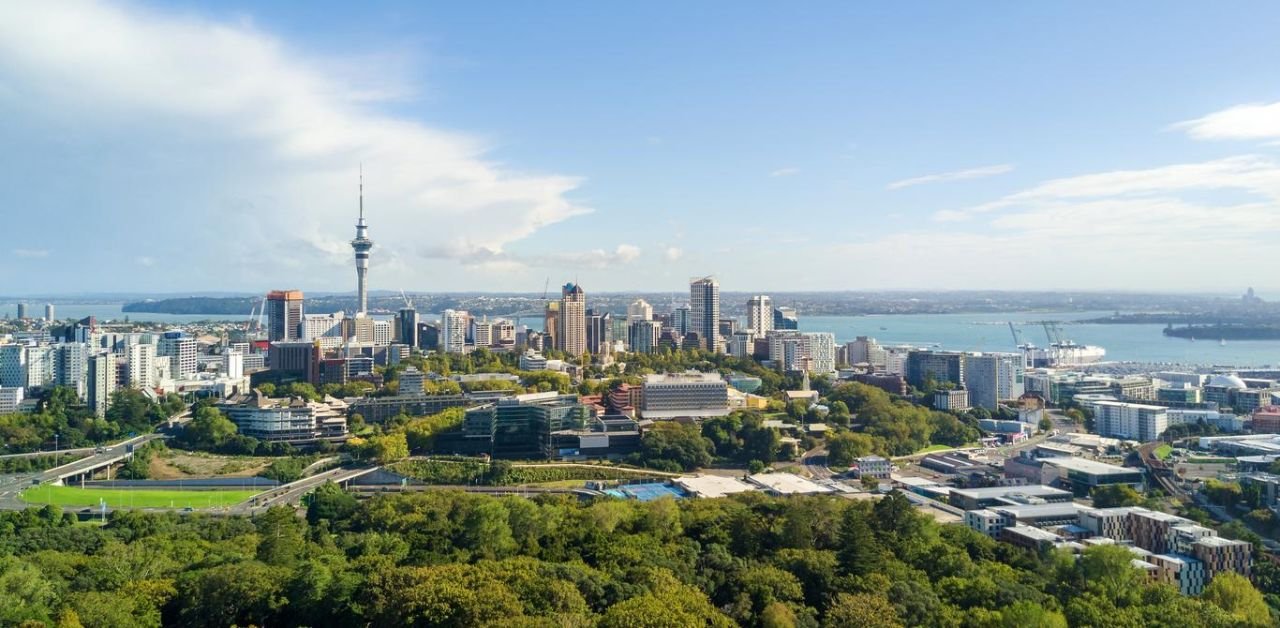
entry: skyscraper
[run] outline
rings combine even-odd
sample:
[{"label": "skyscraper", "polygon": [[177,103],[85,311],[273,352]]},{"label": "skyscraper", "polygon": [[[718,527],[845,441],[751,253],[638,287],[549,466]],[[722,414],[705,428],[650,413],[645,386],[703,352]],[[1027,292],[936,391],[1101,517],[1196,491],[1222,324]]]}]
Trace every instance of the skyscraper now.
[{"label": "skyscraper", "polygon": [[774,309],[773,314],[773,329],[778,330],[798,330],[798,316],[794,308],[781,306]]},{"label": "skyscraper", "polygon": [[559,348],[560,304],[558,301],[548,301],[545,306],[544,321],[544,342],[542,350]]},{"label": "skyscraper", "polygon": [[45,306],[45,320],[48,322],[53,322],[55,319],[55,306],[48,302]]},{"label": "skyscraper", "polygon": [[193,376],[197,372],[198,364],[196,338],[186,335],[182,330],[171,330],[163,333],[157,347],[156,356],[169,356],[172,376],[176,379],[183,379]]},{"label": "skyscraper", "polygon": [[651,320],[653,317],[653,307],[643,299],[638,299],[628,306],[627,322],[632,322],[642,320]]},{"label": "skyscraper", "polygon": [[559,333],[557,337],[557,348],[576,358],[588,352],[586,332],[586,309],[585,294],[579,285],[572,283],[568,283],[563,287],[559,316]]},{"label": "skyscraper", "polygon": [[773,309],[771,297],[764,295],[760,295],[750,298],[747,305],[747,327],[755,338],[763,338],[767,336],[768,332],[773,330]]},{"label": "skyscraper", "polygon": [[718,351],[720,346],[718,329],[720,316],[719,287],[718,282],[713,276],[690,280],[690,314],[689,331],[698,334],[702,347],[711,351]]},{"label": "skyscraper", "polygon": [[117,389],[117,372],[116,357],[113,353],[103,352],[92,355],[88,360],[86,366],[86,400],[90,409],[99,417],[103,417],[110,402],[111,396]]},{"label": "skyscraper", "polygon": [[375,243],[367,237],[368,228],[363,215],[363,180],[361,171],[359,190],[359,217],[356,226],[356,238],[350,242],[355,255],[355,262],[357,277],[357,314],[367,313],[367,277],[369,254]]},{"label": "skyscraper", "polygon": [[268,321],[268,340],[273,342],[278,341],[291,341],[301,339],[301,326],[303,319],[303,292],[298,290],[275,290],[267,294]]},{"label": "skyscraper", "polygon": [[400,309],[397,319],[399,343],[400,342],[414,348],[418,347],[418,316],[415,310],[411,305]]},{"label": "skyscraper", "polygon": [[612,313],[589,309],[586,313],[586,335],[588,352],[595,354],[609,354],[612,350],[613,338],[613,320]]},{"label": "skyscraper", "polygon": [[442,314],[439,343],[439,349],[446,353],[463,353],[465,349],[466,332],[468,325],[469,314],[465,311],[446,309]]},{"label": "skyscraper", "polygon": [[17,304],[17,318],[20,320],[24,320],[28,318],[27,309],[27,304],[21,302]]}]

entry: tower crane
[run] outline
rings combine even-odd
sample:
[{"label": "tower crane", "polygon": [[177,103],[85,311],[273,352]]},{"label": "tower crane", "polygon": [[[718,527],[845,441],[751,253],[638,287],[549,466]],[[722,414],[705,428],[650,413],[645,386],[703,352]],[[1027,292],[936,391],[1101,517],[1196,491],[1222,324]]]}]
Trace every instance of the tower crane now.
[{"label": "tower crane", "polygon": [[1023,343],[1021,339],[1019,330],[1014,325],[1013,321],[1008,321],[1008,325],[1012,335],[1014,342],[1015,347],[1020,347]]}]

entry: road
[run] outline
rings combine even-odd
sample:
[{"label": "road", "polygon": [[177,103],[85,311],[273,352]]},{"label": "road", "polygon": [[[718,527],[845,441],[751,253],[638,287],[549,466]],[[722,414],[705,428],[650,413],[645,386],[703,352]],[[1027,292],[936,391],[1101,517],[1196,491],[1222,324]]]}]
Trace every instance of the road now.
[{"label": "road", "polygon": [[378,466],[364,466],[353,468],[336,468],[271,489],[229,509],[230,512],[241,514],[252,514],[277,505],[297,505],[305,495],[326,482],[342,483],[378,469]]},{"label": "road", "polygon": [[823,480],[829,480],[835,475],[827,465],[827,450],[821,447],[817,447],[804,453],[802,459],[802,463],[814,479]]},{"label": "road", "polygon": [[140,436],[112,445],[103,447],[101,451],[80,460],[43,471],[38,472],[0,476],[0,509],[22,509],[32,506],[19,499],[19,492],[33,485],[54,482],[66,477],[77,475],[102,466],[108,462],[128,457],[129,446],[140,446],[152,440],[167,437],[159,432]]}]

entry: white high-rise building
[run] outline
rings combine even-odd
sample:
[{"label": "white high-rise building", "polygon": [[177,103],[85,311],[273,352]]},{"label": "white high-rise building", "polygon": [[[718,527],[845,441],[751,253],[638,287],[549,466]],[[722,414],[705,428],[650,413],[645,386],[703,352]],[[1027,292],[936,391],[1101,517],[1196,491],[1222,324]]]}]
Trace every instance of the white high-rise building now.
[{"label": "white high-rise building", "polygon": [[85,400],[87,393],[87,382],[86,382],[90,349],[88,345],[83,343],[65,343],[56,346],[57,351],[56,366],[56,384],[73,389],[81,400]]},{"label": "white high-rise building", "polygon": [[128,379],[127,386],[140,389],[151,388],[155,387],[155,378],[156,344],[129,344],[126,350],[126,355]]},{"label": "white high-rise building", "polygon": [[25,348],[26,356],[26,373],[27,379],[25,385],[28,390],[35,388],[42,388],[56,383],[57,351],[53,345],[29,345]]},{"label": "white high-rise building", "polygon": [[314,341],[322,339],[337,339],[336,344],[340,344],[344,334],[344,325],[345,315],[342,311],[329,314],[307,314],[302,317],[302,340],[309,341]]},{"label": "white high-rise building", "polygon": [[466,332],[470,316],[466,311],[446,309],[442,314],[439,342],[440,350],[446,353],[464,353],[466,344]]},{"label": "white high-rise building", "polygon": [[627,315],[627,321],[629,322],[653,320],[653,307],[643,299],[637,299],[628,306]]},{"label": "white high-rise building", "polygon": [[172,330],[164,332],[159,340],[156,350],[156,356],[169,356],[170,370],[171,376],[176,380],[188,379],[195,376],[198,369],[197,347],[196,338],[186,335],[182,330]]},{"label": "white high-rise building", "polygon": [[774,329],[773,322],[773,305],[770,296],[760,295],[751,298],[747,305],[747,326],[754,338],[764,338]]},{"label": "white high-rise building", "polygon": [[394,333],[394,327],[391,321],[387,320],[375,320],[373,326],[373,342],[375,346],[386,346],[392,344]]},{"label": "white high-rise building", "polygon": [[558,333],[556,338],[559,350],[566,352],[573,360],[588,352],[587,339],[585,293],[578,284],[568,283],[562,289],[562,296],[558,321],[559,327]]},{"label": "white high-rise building", "polygon": [[1102,436],[1146,442],[1157,440],[1168,427],[1169,423],[1166,408],[1159,406],[1108,401],[1099,401],[1094,404],[1096,431]]},{"label": "white high-rise building", "polygon": [[964,383],[969,395],[970,406],[995,410],[999,401],[1016,399],[1024,393],[1024,377],[1023,358],[1022,354],[1006,353],[983,353],[965,355]]},{"label": "white high-rise building", "polygon": [[48,302],[45,306],[45,318],[46,322],[52,322],[56,320],[55,311],[55,306]]},{"label": "white high-rise building", "polygon": [[225,377],[238,379],[244,377],[244,354],[237,350],[233,349],[227,349],[222,355],[222,373]]},{"label": "white high-rise building", "polygon": [[769,358],[785,371],[806,371],[812,373],[831,373],[836,371],[835,346],[834,334],[826,332],[802,332],[790,330],[773,330],[768,336],[770,350]]},{"label": "white high-rise building", "polygon": [[698,334],[703,348],[712,351],[719,351],[722,346],[719,334],[720,306],[719,287],[718,281],[713,277],[691,279],[690,286],[690,313],[689,330]]},{"label": "white high-rise building", "polygon": [[476,347],[488,347],[494,345],[494,326],[486,317],[480,321],[473,322],[473,342]]},{"label": "white high-rise building", "polygon": [[91,355],[87,362],[86,385],[86,400],[89,406],[97,416],[102,417],[109,406],[112,394],[117,390],[117,370],[116,355],[104,352]]}]

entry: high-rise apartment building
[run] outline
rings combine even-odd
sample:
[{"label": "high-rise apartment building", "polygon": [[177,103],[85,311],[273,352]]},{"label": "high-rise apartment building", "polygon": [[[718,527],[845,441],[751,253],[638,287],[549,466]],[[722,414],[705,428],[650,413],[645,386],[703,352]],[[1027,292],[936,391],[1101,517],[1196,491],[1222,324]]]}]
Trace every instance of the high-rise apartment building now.
[{"label": "high-rise apartment building", "polygon": [[965,359],[964,376],[965,387],[968,391],[970,406],[995,410],[999,401],[1016,399],[1024,393],[1024,359],[1022,354],[1008,353],[983,353],[967,355]]},{"label": "high-rise apartment building", "polygon": [[586,301],[585,294],[579,285],[572,283],[567,283],[562,289],[562,297],[560,303],[558,335],[556,339],[558,348],[574,358],[579,357],[588,352],[586,333]]},{"label": "high-rise apartment building", "polygon": [[628,322],[647,320],[653,319],[653,307],[643,299],[637,299],[628,306],[627,319]]},{"label": "high-rise apartment building", "polygon": [[693,330],[691,326],[691,307],[687,304],[682,304],[674,309],[671,316],[671,326],[679,337],[681,337]]},{"label": "high-rise apartment building", "polygon": [[26,358],[26,381],[25,385],[28,390],[50,386],[56,382],[57,368],[57,350],[55,346],[42,344],[25,346]]},{"label": "high-rise apartment building", "polygon": [[769,349],[769,358],[784,371],[794,372],[831,373],[836,371],[834,334],[826,332],[801,332],[789,330],[774,330],[768,335]]},{"label": "high-rise apartment building", "polygon": [[464,353],[466,344],[466,333],[470,317],[467,311],[446,309],[442,314],[439,345],[440,350],[446,353]]},{"label": "high-rise apartment building", "polygon": [[755,338],[764,338],[774,329],[773,320],[773,310],[772,299],[768,296],[761,295],[750,298],[747,305],[747,328]]},{"label": "high-rise apartment building", "polygon": [[1161,406],[1107,401],[1094,402],[1096,432],[1103,436],[1147,442],[1157,440],[1168,427],[1167,409]]},{"label": "high-rise apartment building", "polygon": [[662,330],[661,322],[650,320],[638,320],[631,323],[628,330],[628,344],[630,352],[647,353],[657,351],[658,343]]},{"label": "high-rise apartment building", "polygon": [[226,349],[222,355],[222,373],[225,377],[234,378],[240,378],[244,376],[244,354],[240,351],[236,349]]},{"label": "high-rise apartment building", "polygon": [[26,320],[28,317],[27,303],[20,302],[16,304],[17,313],[16,311],[18,320]]},{"label": "high-rise apartment building", "polygon": [[21,344],[11,343],[0,345],[0,387],[13,388],[25,387],[27,378],[26,371],[26,353],[25,346]]},{"label": "high-rise apartment building", "polygon": [[544,321],[543,350],[551,349],[555,349],[559,347],[560,305],[559,301],[548,301],[545,306]]},{"label": "high-rise apartment building", "polygon": [[52,322],[56,319],[55,312],[55,306],[48,302],[45,306],[45,318],[46,322]]},{"label": "high-rise apartment building", "polygon": [[98,417],[103,417],[110,403],[112,394],[117,390],[117,366],[115,354],[104,352],[91,355],[87,360],[86,383],[86,400],[89,407]]},{"label": "high-rise apartment building", "polygon": [[685,332],[692,332],[697,333],[702,347],[710,351],[718,351],[721,345],[719,338],[720,307],[718,282],[713,276],[690,280],[690,329]]},{"label": "high-rise apartment building", "polygon": [[163,333],[160,338],[156,350],[156,356],[169,356],[171,374],[174,379],[185,379],[193,377],[198,369],[197,347],[196,338],[186,335],[182,330],[171,330]]},{"label": "high-rise apartment building", "polygon": [[586,334],[587,352],[594,354],[606,354],[611,352],[613,339],[612,333],[613,329],[613,318],[611,313],[588,309],[586,313]]},{"label": "high-rise apartment building", "polygon": [[925,388],[927,383],[939,384],[948,383],[961,386],[965,381],[965,354],[956,352],[947,352],[924,350],[913,350],[908,353],[905,365],[905,377],[910,384],[918,388]]},{"label": "high-rise apartment building", "polygon": [[268,322],[268,341],[291,341],[301,339],[301,326],[303,319],[303,292],[298,290],[276,290],[267,294]]},{"label": "high-rise apartment building", "polygon": [[80,399],[85,400],[87,393],[87,385],[86,381],[90,348],[86,343],[65,343],[56,345],[56,384],[75,390],[77,395]]},{"label": "high-rise apartment building", "polygon": [[155,386],[155,373],[156,345],[139,343],[127,345],[125,353],[127,364],[127,383],[129,387],[140,389],[151,388]]}]

